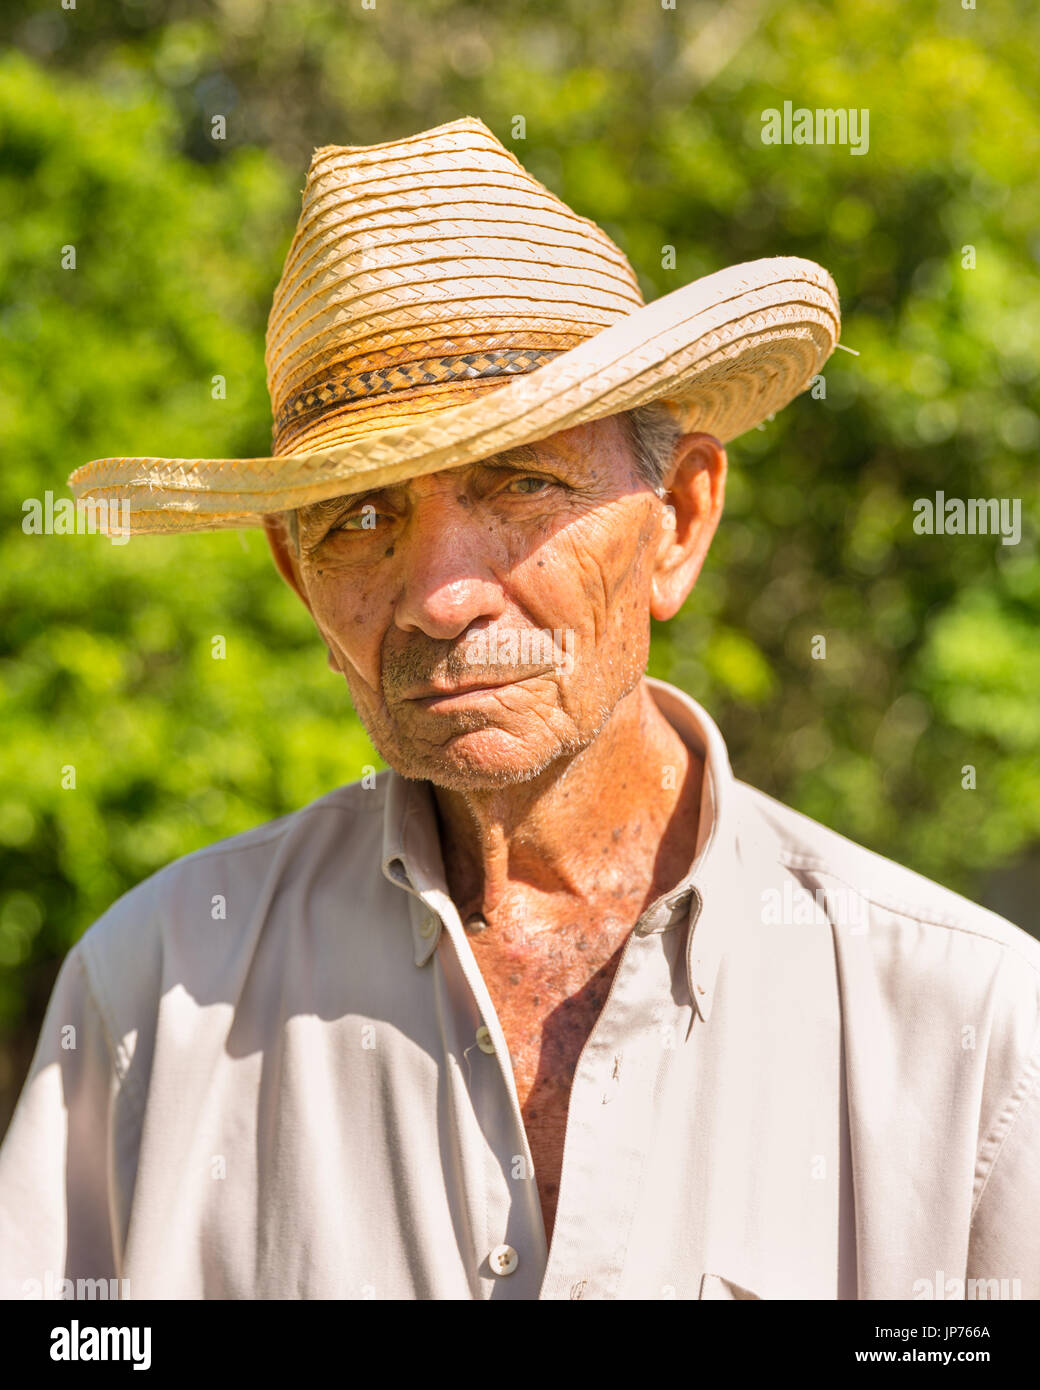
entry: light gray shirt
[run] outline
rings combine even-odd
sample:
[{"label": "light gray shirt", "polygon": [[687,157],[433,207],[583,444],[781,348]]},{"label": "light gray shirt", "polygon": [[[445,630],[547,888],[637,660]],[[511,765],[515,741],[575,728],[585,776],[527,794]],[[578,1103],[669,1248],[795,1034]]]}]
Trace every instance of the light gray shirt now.
[{"label": "light gray shirt", "polygon": [[173,862],[118,900],[68,953],[50,1001],[33,1064],[0,1155],[0,1290],[6,1297],[89,1295],[87,1280],[111,1280],[129,1298],[586,1299],[1040,1297],[1040,943],[999,917],[858,846],[734,779],[720,732],[700,706],[670,685],[649,682],[662,713],[706,761],[704,813],[688,876],[644,912],[626,941],[611,989],[574,1073],[555,1226],[548,1252],[532,1164],[502,1028],[446,885],[430,786],[388,772],[336,790],[297,812]]}]

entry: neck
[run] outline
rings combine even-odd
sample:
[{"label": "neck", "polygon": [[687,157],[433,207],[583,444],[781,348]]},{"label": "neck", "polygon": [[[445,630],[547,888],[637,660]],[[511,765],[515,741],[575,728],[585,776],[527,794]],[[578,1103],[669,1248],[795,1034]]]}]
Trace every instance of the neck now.
[{"label": "neck", "polygon": [[703,766],[660,712],[644,680],[620,701],[596,739],[577,755],[562,759],[528,782],[473,793],[434,787],[448,887],[463,919],[476,911],[492,926],[522,912],[547,922],[580,908],[608,904],[612,913],[638,914],[683,877],[690,867],[697,831]]}]

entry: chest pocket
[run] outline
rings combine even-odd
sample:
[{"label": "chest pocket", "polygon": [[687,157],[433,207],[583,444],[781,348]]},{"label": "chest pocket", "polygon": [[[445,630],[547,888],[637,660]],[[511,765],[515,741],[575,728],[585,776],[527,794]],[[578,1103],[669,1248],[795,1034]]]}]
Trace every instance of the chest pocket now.
[{"label": "chest pocket", "polygon": [[752,1300],[761,1301],[760,1295],[722,1276],[706,1272],[702,1277],[699,1293],[699,1300]]}]

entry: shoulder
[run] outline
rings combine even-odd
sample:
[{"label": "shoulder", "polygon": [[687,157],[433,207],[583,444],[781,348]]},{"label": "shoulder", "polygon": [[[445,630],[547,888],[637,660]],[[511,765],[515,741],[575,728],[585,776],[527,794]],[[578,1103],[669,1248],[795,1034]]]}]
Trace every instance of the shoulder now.
[{"label": "shoulder", "polygon": [[368,785],[359,782],[340,787],[300,809],[176,859],[124,893],[87,930],[74,947],[95,1000],[116,1038],[143,1025],[157,1006],[165,975],[189,959],[211,958],[214,969],[241,946],[243,936],[266,917],[266,909],[281,893],[306,892],[324,876],[351,870],[349,861],[355,859],[359,873],[379,872],[387,773],[383,772]]},{"label": "shoulder", "polygon": [[120,925],[183,901],[185,894],[195,896],[199,885],[235,884],[255,894],[268,882],[290,870],[305,871],[320,864],[330,853],[367,853],[381,833],[387,774],[382,772],[367,786],[361,782],[342,786],[298,810],[202,848],[172,861],[123,894],[88,931],[84,938],[99,946],[102,937],[115,933]]},{"label": "shoulder", "polygon": [[833,952],[849,1066],[864,1087],[877,1089],[880,1108],[892,1107],[898,1086],[908,1086],[922,1112],[946,1116],[974,1107],[982,1154],[1018,1113],[1040,1069],[1040,942],[1019,926],[914,871],[865,848],[754,789],[738,783],[746,863],[756,884],[768,884],[785,905],[799,895],[813,905],[822,901],[826,949]]},{"label": "shoulder", "polygon": [[342,786],[293,812],[197,850],[174,861],[131,890],[120,903],[137,896],[173,906],[186,893],[195,894],[198,887],[227,883],[256,895],[287,874],[306,875],[317,871],[330,856],[357,855],[370,864],[373,845],[378,858],[388,773],[379,773],[370,785],[360,782]]},{"label": "shoulder", "polygon": [[748,785],[737,783],[742,803],[742,825],[753,825],[761,852],[774,862],[777,870],[811,886],[817,881],[836,894],[841,888],[863,902],[870,928],[910,929],[911,934],[938,935],[952,940],[959,936],[1000,953],[1011,953],[1040,985],[1040,942],[1020,926],[911,869],[870,850]]}]

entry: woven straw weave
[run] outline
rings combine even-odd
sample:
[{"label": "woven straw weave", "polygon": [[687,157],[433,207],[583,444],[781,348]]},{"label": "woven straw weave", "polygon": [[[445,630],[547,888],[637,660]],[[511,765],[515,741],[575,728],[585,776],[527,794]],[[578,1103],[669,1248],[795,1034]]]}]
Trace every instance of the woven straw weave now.
[{"label": "woven straw weave", "polygon": [[726,442],[761,422],[804,389],[835,347],[840,329],[837,291],[826,270],[801,258],[772,258],[730,267],[645,305],[625,254],[594,223],[577,215],[527,172],[480,121],[468,117],[402,140],[371,147],[322,147],[311,159],[299,222],[270,309],[265,360],[275,426],[269,459],[109,458],[86,464],[68,479],[77,499],[129,500],[132,533],[258,526],[265,514],[471,461],[655,399],[667,399],[687,430],[703,430]]}]

